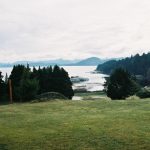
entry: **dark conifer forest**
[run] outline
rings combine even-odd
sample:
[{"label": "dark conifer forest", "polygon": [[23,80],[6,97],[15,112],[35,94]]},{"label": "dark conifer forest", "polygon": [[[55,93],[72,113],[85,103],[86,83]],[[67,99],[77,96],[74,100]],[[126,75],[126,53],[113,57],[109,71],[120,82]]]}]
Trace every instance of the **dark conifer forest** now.
[{"label": "dark conifer forest", "polygon": [[106,74],[110,74],[111,72],[117,68],[123,68],[127,70],[131,73],[135,75],[142,75],[146,77],[148,72],[150,68],[150,53],[146,54],[144,54],[140,56],[139,54],[120,60],[116,61],[117,60],[112,60],[100,65],[98,65],[97,70],[102,72]]},{"label": "dark conifer forest", "polygon": [[74,93],[72,87],[72,83],[67,72],[62,68],[56,65],[52,67],[53,66],[41,68],[40,66],[37,70],[35,67],[31,70],[31,69],[28,64],[27,66],[21,65],[17,65],[15,66],[14,66],[10,75],[8,79],[7,75],[4,82],[3,77],[1,72],[0,74],[0,91],[1,89],[0,96],[0,102],[5,102],[9,101],[9,91],[8,84],[9,84],[8,80],[10,79],[12,84],[12,92],[13,100],[16,102],[26,102],[34,99],[38,95],[48,92],[57,92],[63,95],[69,99],[73,98]]}]

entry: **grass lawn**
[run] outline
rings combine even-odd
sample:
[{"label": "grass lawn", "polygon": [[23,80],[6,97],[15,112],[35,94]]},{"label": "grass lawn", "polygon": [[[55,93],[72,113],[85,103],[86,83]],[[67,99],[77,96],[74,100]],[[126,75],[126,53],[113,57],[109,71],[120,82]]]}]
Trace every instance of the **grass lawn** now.
[{"label": "grass lawn", "polygon": [[96,100],[107,99],[108,101],[108,98],[104,92],[100,91],[96,92],[87,92],[75,93],[75,96],[83,98],[81,99],[83,100]]},{"label": "grass lawn", "polygon": [[40,103],[26,104],[0,105],[0,150],[150,150],[150,99],[146,99],[144,100],[138,100],[116,101],[105,100],[85,101],[55,101]]}]

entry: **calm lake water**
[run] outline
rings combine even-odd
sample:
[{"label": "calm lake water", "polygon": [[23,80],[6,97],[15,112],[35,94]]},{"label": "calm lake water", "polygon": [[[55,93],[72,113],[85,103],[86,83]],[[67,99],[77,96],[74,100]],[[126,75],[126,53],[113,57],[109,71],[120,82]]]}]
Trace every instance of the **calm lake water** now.
[{"label": "calm lake water", "polygon": [[[93,72],[96,68],[96,66],[63,66],[64,69],[68,72],[70,77],[73,76],[77,76],[87,78],[90,80],[88,81],[87,81],[79,83],[74,84],[73,86],[74,90],[76,88],[82,88],[80,87],[87,89],[89,91],[96,91],[103,90],[103,85],[105,81],[104,77],[106,77],[106,75],[97,73],[93,73]],[[9,76],[10,75],[12,68],[0,68],[0,71],[2,71],[2,73],[5,77],[6,72]]]}]

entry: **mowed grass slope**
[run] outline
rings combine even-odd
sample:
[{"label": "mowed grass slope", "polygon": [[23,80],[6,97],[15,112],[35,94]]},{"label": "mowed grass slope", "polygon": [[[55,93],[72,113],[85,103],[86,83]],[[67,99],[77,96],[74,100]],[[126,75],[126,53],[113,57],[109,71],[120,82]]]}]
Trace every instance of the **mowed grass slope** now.
[{"label": "mowed grass slope", "polygon": [[0,106],[0,150],[59,150],[127,150],[150,150],[150,99],[144,100],[113,101],[107,100],[85,101],[54,101],[42,103],[26,104],[20,104],[6,105]]}]

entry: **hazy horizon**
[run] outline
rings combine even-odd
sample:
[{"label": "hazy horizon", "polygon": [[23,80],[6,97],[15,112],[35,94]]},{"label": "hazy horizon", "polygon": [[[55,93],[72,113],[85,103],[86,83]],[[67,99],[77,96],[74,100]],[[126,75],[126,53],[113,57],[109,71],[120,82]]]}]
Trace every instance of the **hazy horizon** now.
[{"label": "hazy horizon", "polygon": [[61,59],[69,60],[80,59],[84,59],[89,57],[110,58],[130,57],[132,55],[146,53],[150,51],[150,29],[149,31],[150,22],[149,18],[150,14],[150,1],[148,0],[140,1],[142,0],[104,0],[41,0],[43,1],[37,0],[0,0],[0,7],[0,62],[30,61],[44,60]]},{"label": "hazy horizon", "polygon": [[64,61],[77,62],[91,58],[98,58],[102,60],[118,59],[123,59],[123,57],[113,58],[102,58],[94,56],[90,56],[92,57],[88,57],[77,59],[68,59],[58,58],[54,59],[56,58],[52,59],[50,59],[46,58],[48,59],[44,59],[30,60],[19,60],[8,62],[4,61],[0,61],[0,63],[3,63],[6,64],[4,63],[8,64],[6,63],[10,64],[8,63],[12,64],[10,63],[23,62],[42,62],[46,61],[44,62],[49,61]]}]

